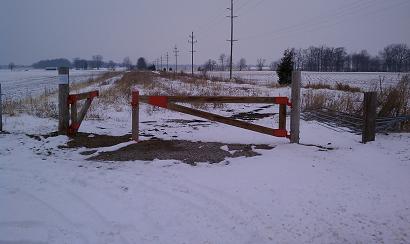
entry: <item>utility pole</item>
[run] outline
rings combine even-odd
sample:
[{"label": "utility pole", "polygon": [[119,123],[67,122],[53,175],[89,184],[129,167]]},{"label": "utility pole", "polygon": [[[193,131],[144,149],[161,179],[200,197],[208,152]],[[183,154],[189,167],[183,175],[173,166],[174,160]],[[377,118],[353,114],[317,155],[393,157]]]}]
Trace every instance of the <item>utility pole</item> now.
[{"label": "utility pole", "polygon": [[163,67],[163,56],[161,55],[160,59],[161,67],[160,71],[162,71]]},{"label": "utility pole", "polygon": [[166,58],[167,62],[166,60],[167,66],[167,73],[169,70],[169,55],[167,51],[166,56]]},{"label": "utility pole", "polygon": [[230,51],[230,79],[232,79],[233,60],[233,43],[239,40],[234,40],[234,33],[233,35],[234,29],[234,18],[238,17],[239,16],[234,16],[234,5],[233,0],[231,0],[231,7],[226,9],[230,10],[230,16],[226,16],[231,19],[231,36],[230,40],[228,40],[230,43],[231,48]]},{"label": "utility pole", "polygon": [[175,44],[174,51],[173,50],[175,57],[176,60],[175,65],[175,74],[177,74],[178,62],[178,58],[179,54],[178,53],[180,52]]},{"label": "utility pole", "polygon": [[191,71],[192,77],[194,74],[194,52],[197,52],[194,49],[194,44],[197,43],[197,40],[194,40],[195,36],[194,38],[194,32],[191,32],[193,33],[189,36],[191,39],[187,41],[191,44],[191,56],[192,60]]}]

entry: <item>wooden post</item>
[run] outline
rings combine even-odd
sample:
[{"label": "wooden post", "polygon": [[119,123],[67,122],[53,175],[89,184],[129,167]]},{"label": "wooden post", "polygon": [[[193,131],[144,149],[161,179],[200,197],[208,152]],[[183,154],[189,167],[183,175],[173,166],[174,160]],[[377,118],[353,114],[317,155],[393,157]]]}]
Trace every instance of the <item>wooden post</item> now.
[{"label": "wooden post", "polygon": [[58,79],[59,85],[59,123],[58,128],[59,134],[63,134],[66,135],[68,131],[69,125],[69,107],[68,103],[69,89],[69,68],[67,67],[60,67],[58,70],[58,75],[59,75]]},{"label": "wooden post", "polygon": [[1,82],[0,84],[0,132],[4,131],[3,130],[3,126],[2,113],[2,95]]},{"label": "wooden post", "polygon": [[131,101],[132,109],[132,139],[137,142],[139,141],[139,91],[132,91],[132,103]]},{"label": "wooden post", "polygon": [[290,131],[291,135],[291,143],[299,143],[300,141],[300,125],[301,103],[301,79],[302,79],[301,75],[301,71],[293,71],[292,74],[292,81],[291,100],[292,104],[291,117]]},{"label": "wooden post", "polygon": [[372,141],[375,141],[376,127],[376,120],[377,98],[377,92],[365,92],[364,95],[364,101],[363,105],[364,109],[363,114],[363,123],[362,142],[365,143]]},{"label": "wooden post", "polygon": [[286,119],[287,109],[287,105],[283,104],[280,104],[279,111],[279,129],[287,130],[286,129]]},{"label": "wooden post", "polygon": [[77,101],[75,101],[75,102],[71,104],[71,124],[73,125],[78,123],[78,118],[77,105]]}]

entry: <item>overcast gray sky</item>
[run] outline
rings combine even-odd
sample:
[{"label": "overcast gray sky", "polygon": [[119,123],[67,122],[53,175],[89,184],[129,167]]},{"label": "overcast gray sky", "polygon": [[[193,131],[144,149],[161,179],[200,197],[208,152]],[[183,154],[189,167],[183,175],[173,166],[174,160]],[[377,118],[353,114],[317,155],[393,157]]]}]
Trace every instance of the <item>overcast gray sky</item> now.
[{"label": "overcast gray sky", "polygon": [[[193,30],[198,40],[196,58],[196,63],[201,64],[208,58],[216,59],[222,53],[229,53],[229,45],[226,41],[229,37],[230,25],[226,8],[230,6],[230,0],[0,0],[0,64],[7,64],[12,61],[19,64],[30,64],[41,59],[64,57],[71,59],[76,57],[89,58],[95,54],[102,54],[106,60],[122,61],[125,56],[130,56],[134,63],[138,57],[143,56],[150,61],[168,52],[171,57],[173,47],[176,43],[180,51],[180,63],[190,63],[188,36]],[[370,53],[375,54],[386,45],[394,43],[410,43],[410,0],[257,0],[234,0],[238,17],[235,21],[235,39],[239,39],[234,48],[234,60],[244,57],[251,63],[256,63],[257,58],[261,57],[270,61],[278,59],[286,47],[306,47],[313,45],[345,46],[349,52],[367,49]]]}]

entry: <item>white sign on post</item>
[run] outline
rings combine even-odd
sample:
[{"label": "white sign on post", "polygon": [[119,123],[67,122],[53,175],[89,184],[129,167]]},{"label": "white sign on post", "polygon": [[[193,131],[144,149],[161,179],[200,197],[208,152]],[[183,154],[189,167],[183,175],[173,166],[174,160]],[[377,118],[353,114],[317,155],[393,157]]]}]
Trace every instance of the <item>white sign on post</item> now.
[{"label": "white sign on post", "polygon": [[69,78],[68,74],[62,74],[64,75],[59,75],[58,80],[58,84],[69,84]]}]

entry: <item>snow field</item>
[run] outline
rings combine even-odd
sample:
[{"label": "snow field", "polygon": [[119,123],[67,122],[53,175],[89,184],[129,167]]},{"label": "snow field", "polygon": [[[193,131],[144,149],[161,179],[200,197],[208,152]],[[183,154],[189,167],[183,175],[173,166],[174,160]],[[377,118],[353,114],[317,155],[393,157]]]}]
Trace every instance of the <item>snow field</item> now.
[{"label": "snow field", "polygon": [[[15,100],[20,99],[26,97],[36,96],[44,93],[45,89],[49,91],[53,91],[58,89],[58,71],[34,70],[19,70],[11,72],[10,70],[0,70],[0,82],[2,85],[2,92],[6,98],[3,99],[10,99]],[[97,76],[106,71],[100,70],[70,70],[70,82],[74,83],[83,82],[89,79]]]},{"label": "snow field", "polygon": [[[363,145],[359,136],[322,127],[315,122],[301,122],[301,143],[335,148],[332,150],[324,150],[314,146],[292,145],[285,139],[271,137],[212,122],[185,125],[175,121],[198,118],[141,104],[140,113],[140,134],[151,134],[159,138],[169,140],[176,136],[181,140],[238,143],[268,144],[276,148],[269,150],[257,150],[263,155],[250,158],[228,158],[220,164],[199,164],[196,168],[176,161],[92,162],[79,153],[88,149],[62,149],[57,146],[67,143],[65,136],[36,139],[24,135],[46,133],[57,130],[57,121],[24,115],[5,118],[5,127],[10,134],[0,134],[0,243],[231,243],[410,243],[410,194],[408,189],[410,168],[410,134],[379,135],[376,142]],[[100,119],[88,119],[83,122],[80,131],[100,134],[123,135],[131,132],[131,105],[122,96],[118,103],[109,105],[103,102],[103,98],[95,100],[92,111]],[[213,82],[205,86],[222,94],[288,96],[290,92],[287,88],[275,89],[254,85],[224,83],[213,88]],[[213,112],[228,116],[234,113],[253,111],[260,108],[259,113],[276,113],[278,108],[259,105],[230,105],[223,107],[207,107]],[[155,80],[166,91],[197,92],[201,87],[179,81]],[[254,123],[277,128],[277,117],[274,115]],[[117,82],[118,76],[100,86],[90,87],[85,90],[101,89],[102,94]],[[130,143],[98,149],[96,153],[115,150]],[[159,91],[149,90],[137,85],[142,94]]]},{"label": "snow field", "polygon": [[[334,85],[338,83],[350,85],[349,86],[361,88],[367,91],[380,89],[380,84],[383,88],[396,85],[404,75],[410,75],[407,73],[368,72],[304,72],[302,74],[302,83],[305,85],[319,83]],[[235,77],[259,84],[264,85],[277,84],[278,77],[275,71],[233,71],[233,77]],[[229,79],[229,72],[217,71],[207,73],[212,77],[220,77],[225,79]]]}]

